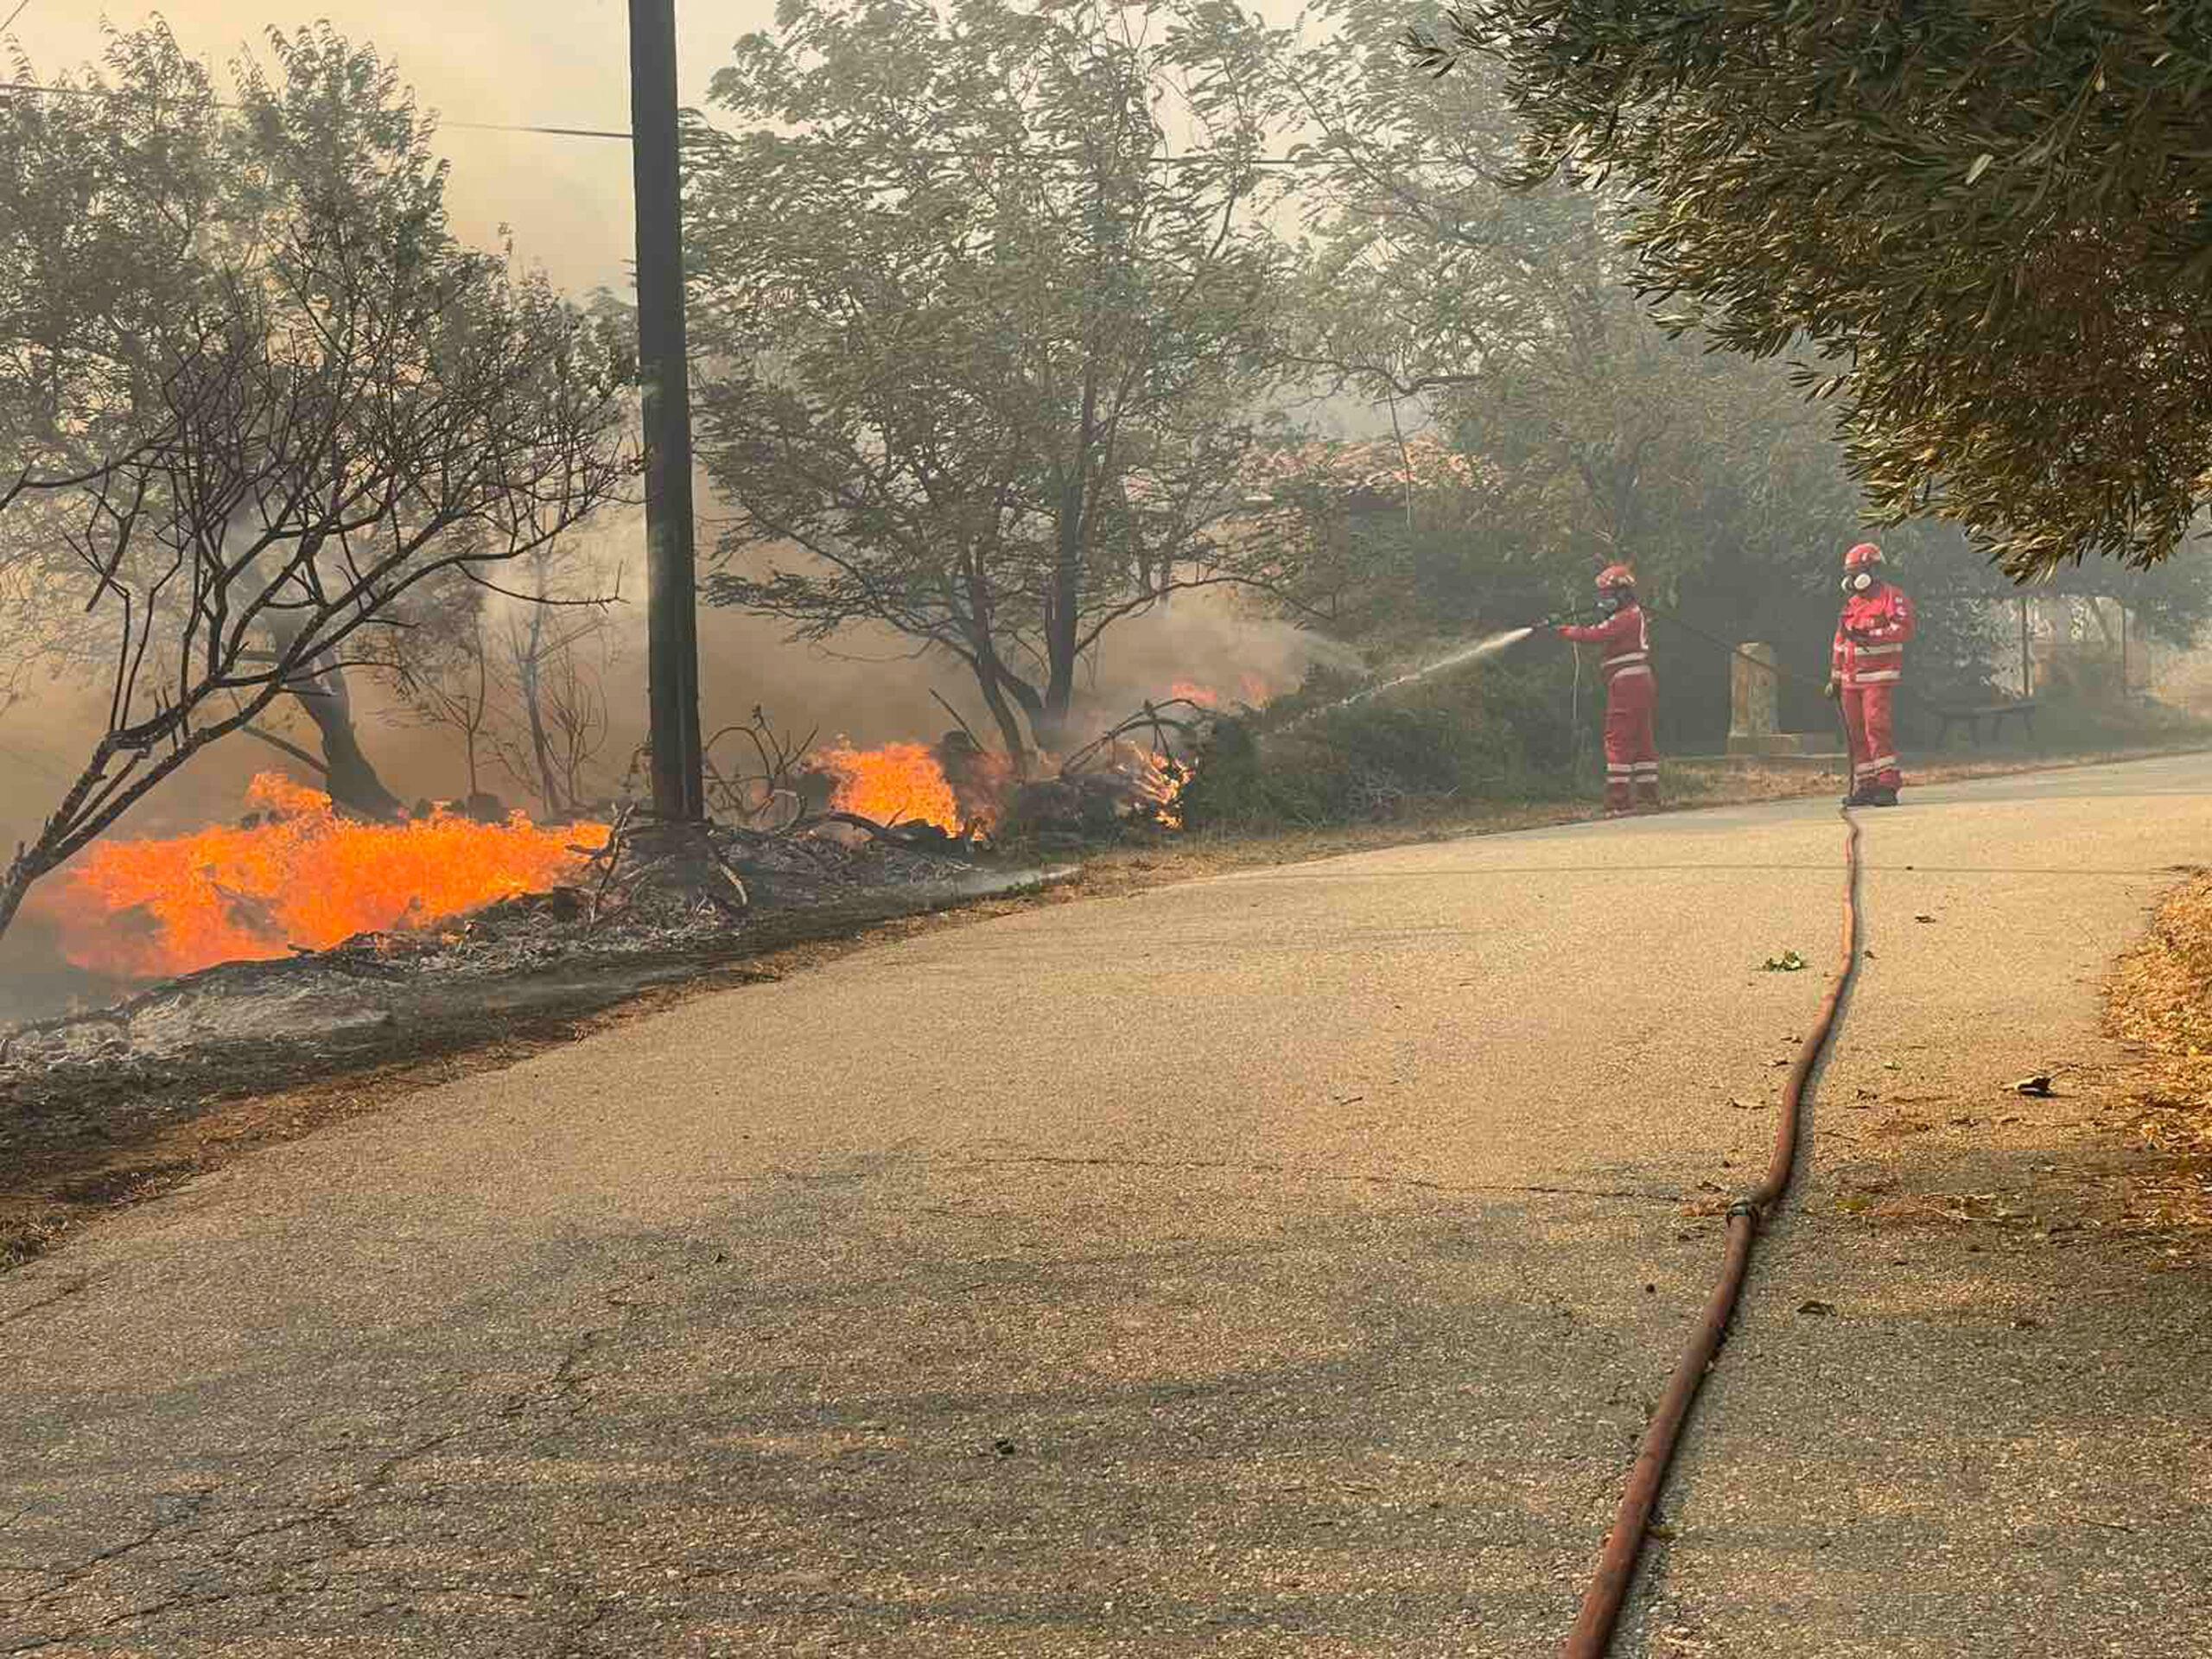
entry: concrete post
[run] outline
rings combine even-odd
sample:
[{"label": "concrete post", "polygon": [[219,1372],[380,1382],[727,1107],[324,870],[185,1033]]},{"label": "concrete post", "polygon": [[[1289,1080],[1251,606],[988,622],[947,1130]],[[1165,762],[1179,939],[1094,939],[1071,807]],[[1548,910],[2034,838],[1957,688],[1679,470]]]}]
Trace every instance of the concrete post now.
[{"label": "concrete post", "polygon": [[1741,645],[1732,659],[1731,691],[1731,724],[1727,746],[1729,753],[1759,754],[1777,752],[1778,677],[1774,647],[1760,642]]}]

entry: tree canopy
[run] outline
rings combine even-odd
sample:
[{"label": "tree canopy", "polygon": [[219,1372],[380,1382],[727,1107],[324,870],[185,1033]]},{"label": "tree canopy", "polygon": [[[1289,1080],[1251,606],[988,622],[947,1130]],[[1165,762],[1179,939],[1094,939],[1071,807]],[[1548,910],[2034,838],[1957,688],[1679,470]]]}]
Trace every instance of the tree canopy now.
[{"label": "tree canopy", "polygon": [[1265,550],[1224,536],[1277,383],[1285,251],[1260,213],[1271,122],[1267,32],[1217,0],[1084,1],[1039,9],[996,0],[821,0],[783,5],[775,31],[748,35],[711,84],[714,105],[740,124],[735,134],[692,129],[687,202],[702,462],[733,512],[708,596],[789,620],[798,636],[821,639],[866,620],[964,664],[1011,751],[1060,744],[1081,664],[1110,627],[1182,589],[1268,580]]},{"label": "tree canopy", "polygon": [[2154,564],[2179,546],[2212,486],[2212,152],[2202,141],[2212,85],[2212,15],[2201,6],[2091,0],[1471,0],[1408,43],[1439,73],[1472,58],[1501,63],[1507,99],[1525,121],[1533,171],[1610,182],[1630,194],[1640,284],[1722,344],[1764,356],[1810,346],[1800,378],[1840,397],[1849,454],[1877,509],[1892,519],[1929,512],[1956,520],[2015,578],[2093,555]]}]

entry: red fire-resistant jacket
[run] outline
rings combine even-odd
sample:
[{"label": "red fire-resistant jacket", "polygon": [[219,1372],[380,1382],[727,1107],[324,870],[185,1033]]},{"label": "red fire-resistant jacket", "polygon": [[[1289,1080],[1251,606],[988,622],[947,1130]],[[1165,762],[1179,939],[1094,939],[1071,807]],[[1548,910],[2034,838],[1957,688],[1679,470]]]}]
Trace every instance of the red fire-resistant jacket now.
[{"label": "red fire-resistant jacket", "polygon": [[1916,632],[1916,620],[1910,600],[1902,590],[1887,583],[1879,583],[1865,593],[1851,594],[1846,600],[1833,644],[1832,672],[1844,688],[1899,682],[1904,648]]},{"label": "red fire-resistant jacket", "polygon": [[1648,623],[1639,605],[1628,605],[1601,623],[1592,626],[1563,626],[1558,630],[1561,637],[1576,643],[1597,643],[1604,646],[1600,667],[1608,686],[1624,679],[1650,678]]}]

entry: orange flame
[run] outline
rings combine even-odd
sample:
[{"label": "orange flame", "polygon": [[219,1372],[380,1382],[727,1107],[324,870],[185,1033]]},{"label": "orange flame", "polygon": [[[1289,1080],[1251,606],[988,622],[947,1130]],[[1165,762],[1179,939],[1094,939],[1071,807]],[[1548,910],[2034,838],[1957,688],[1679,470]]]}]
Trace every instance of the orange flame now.
[{"label": "orange flame", "polygon": [[842,739],[812,757],[840,779],[832,800],[832,807],[884,823],[925,822],[957,835],[963,828],[959,802],[936,755],[924,745],[910,742],[893,743],[874,750],[860,751]]},{"label": "orange flame", "polygon": [[[1177,680],[1170,686],[1168,697],[1185,699],[1203,708],[1217,709],[1224,701],[1224,693],[1212,686],[1189,680]],[[1263,706],[1274,694],[1274,688],[1266,677],[1257,673],[1248,671],[1238,676],[1237,697],[1243,704],[1255,709]]]},{"label": "orange flame", "polygon": [[118,976],[150,977],[186,973],[226,961],[282,957],[293,947],[322,950],[361,932],[423,926],[524,893],[544,889],[576,870],[583,857],[575,849],[603,846],[610,830],[599,823],[541,830],[519,813],[497,826],[443,814],[392,826],[341,819],[325,794],[265,772],[249,787],[249,802],[266,817],[249,827],[217,826],[175,839],[103,842],[89,851],[38,908],[59,927],[62,953],[79,967]]},{"label": "orange flame", "polygon": [[1179,766],[1172,765],[1156,754],[1147,757],[1141,792],[1159,823],[1168,830],[1181,830],[1184,826],[1180,798],[1191,775]]}]

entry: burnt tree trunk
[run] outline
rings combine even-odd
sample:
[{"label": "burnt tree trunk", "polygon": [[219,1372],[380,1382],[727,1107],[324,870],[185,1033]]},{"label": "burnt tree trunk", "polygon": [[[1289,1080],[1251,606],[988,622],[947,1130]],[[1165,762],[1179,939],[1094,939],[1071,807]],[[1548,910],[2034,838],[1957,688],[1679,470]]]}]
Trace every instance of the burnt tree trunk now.
[{"label": "burnt tree trunk", "polygon": [[30,886],[51,867],[37,861],[29,850],[20,851],[0,878],[0,938],[4,938]]},{"label": "burnt tree trunk", "polygon": [[[404,805],[385,785],[360,744],[353,725],[349,694],[342,665],[326,654],[286,677],[283,685],[318,729],[324,753],[325,787],[335,805],[376,822],[395,822],[405,816]],[[272,659],[282,663],[293,651],[300,632],[296,620],[277,613],[268,620],[274,643]]]},{"label": "burnt tree trunk", "polygon": [[1029,746],[1018,714],[1001,690],[995,675],[987,668],[979,671],[977,677],[982,696],[1019,772],[1027,775]]},{"label": "burnt tree trunk", "polygon": [[1040,718],[1036,720],[1038,740],[1046,748],[1057,751],[1064,747],[1079,654],[1078,642],[1094,449],[1097,438],[1097,372],[1095,361],[1086,366],[1075,454],[1062,487],[1053,569],[1045,619],[1047,676]]},{"label": "burnt tree trunk", "polygon": [[1029,775],[1032,743],[1014,704],[1026,689],[1006,670],[993,635],[995,618],[992,594],[971,554],[965,574],[969,613],[967,623],[971,663],[982,698],[1004,741],[1019,777]]},{"label": "burnt tree trunk", "polygon": [[525,713],[532,762],[538,772],[540,798],[546,815],[553,817],[569,810],[563,798],[551,741],[544,721],[542,700],[544,646],[544,608],[542,603],[532,607],[528,639],[517,654],[518,684]]},{"label": "burnt tree trunk", "polygon": [[326,787],[334,804],[377,822],[395,822],[404,816],[404,804],[386,788],[361,746],[354,727],[342,669],[333,665],[293,688],[293,696],[316,727],[321,736],[326,769]]}]

